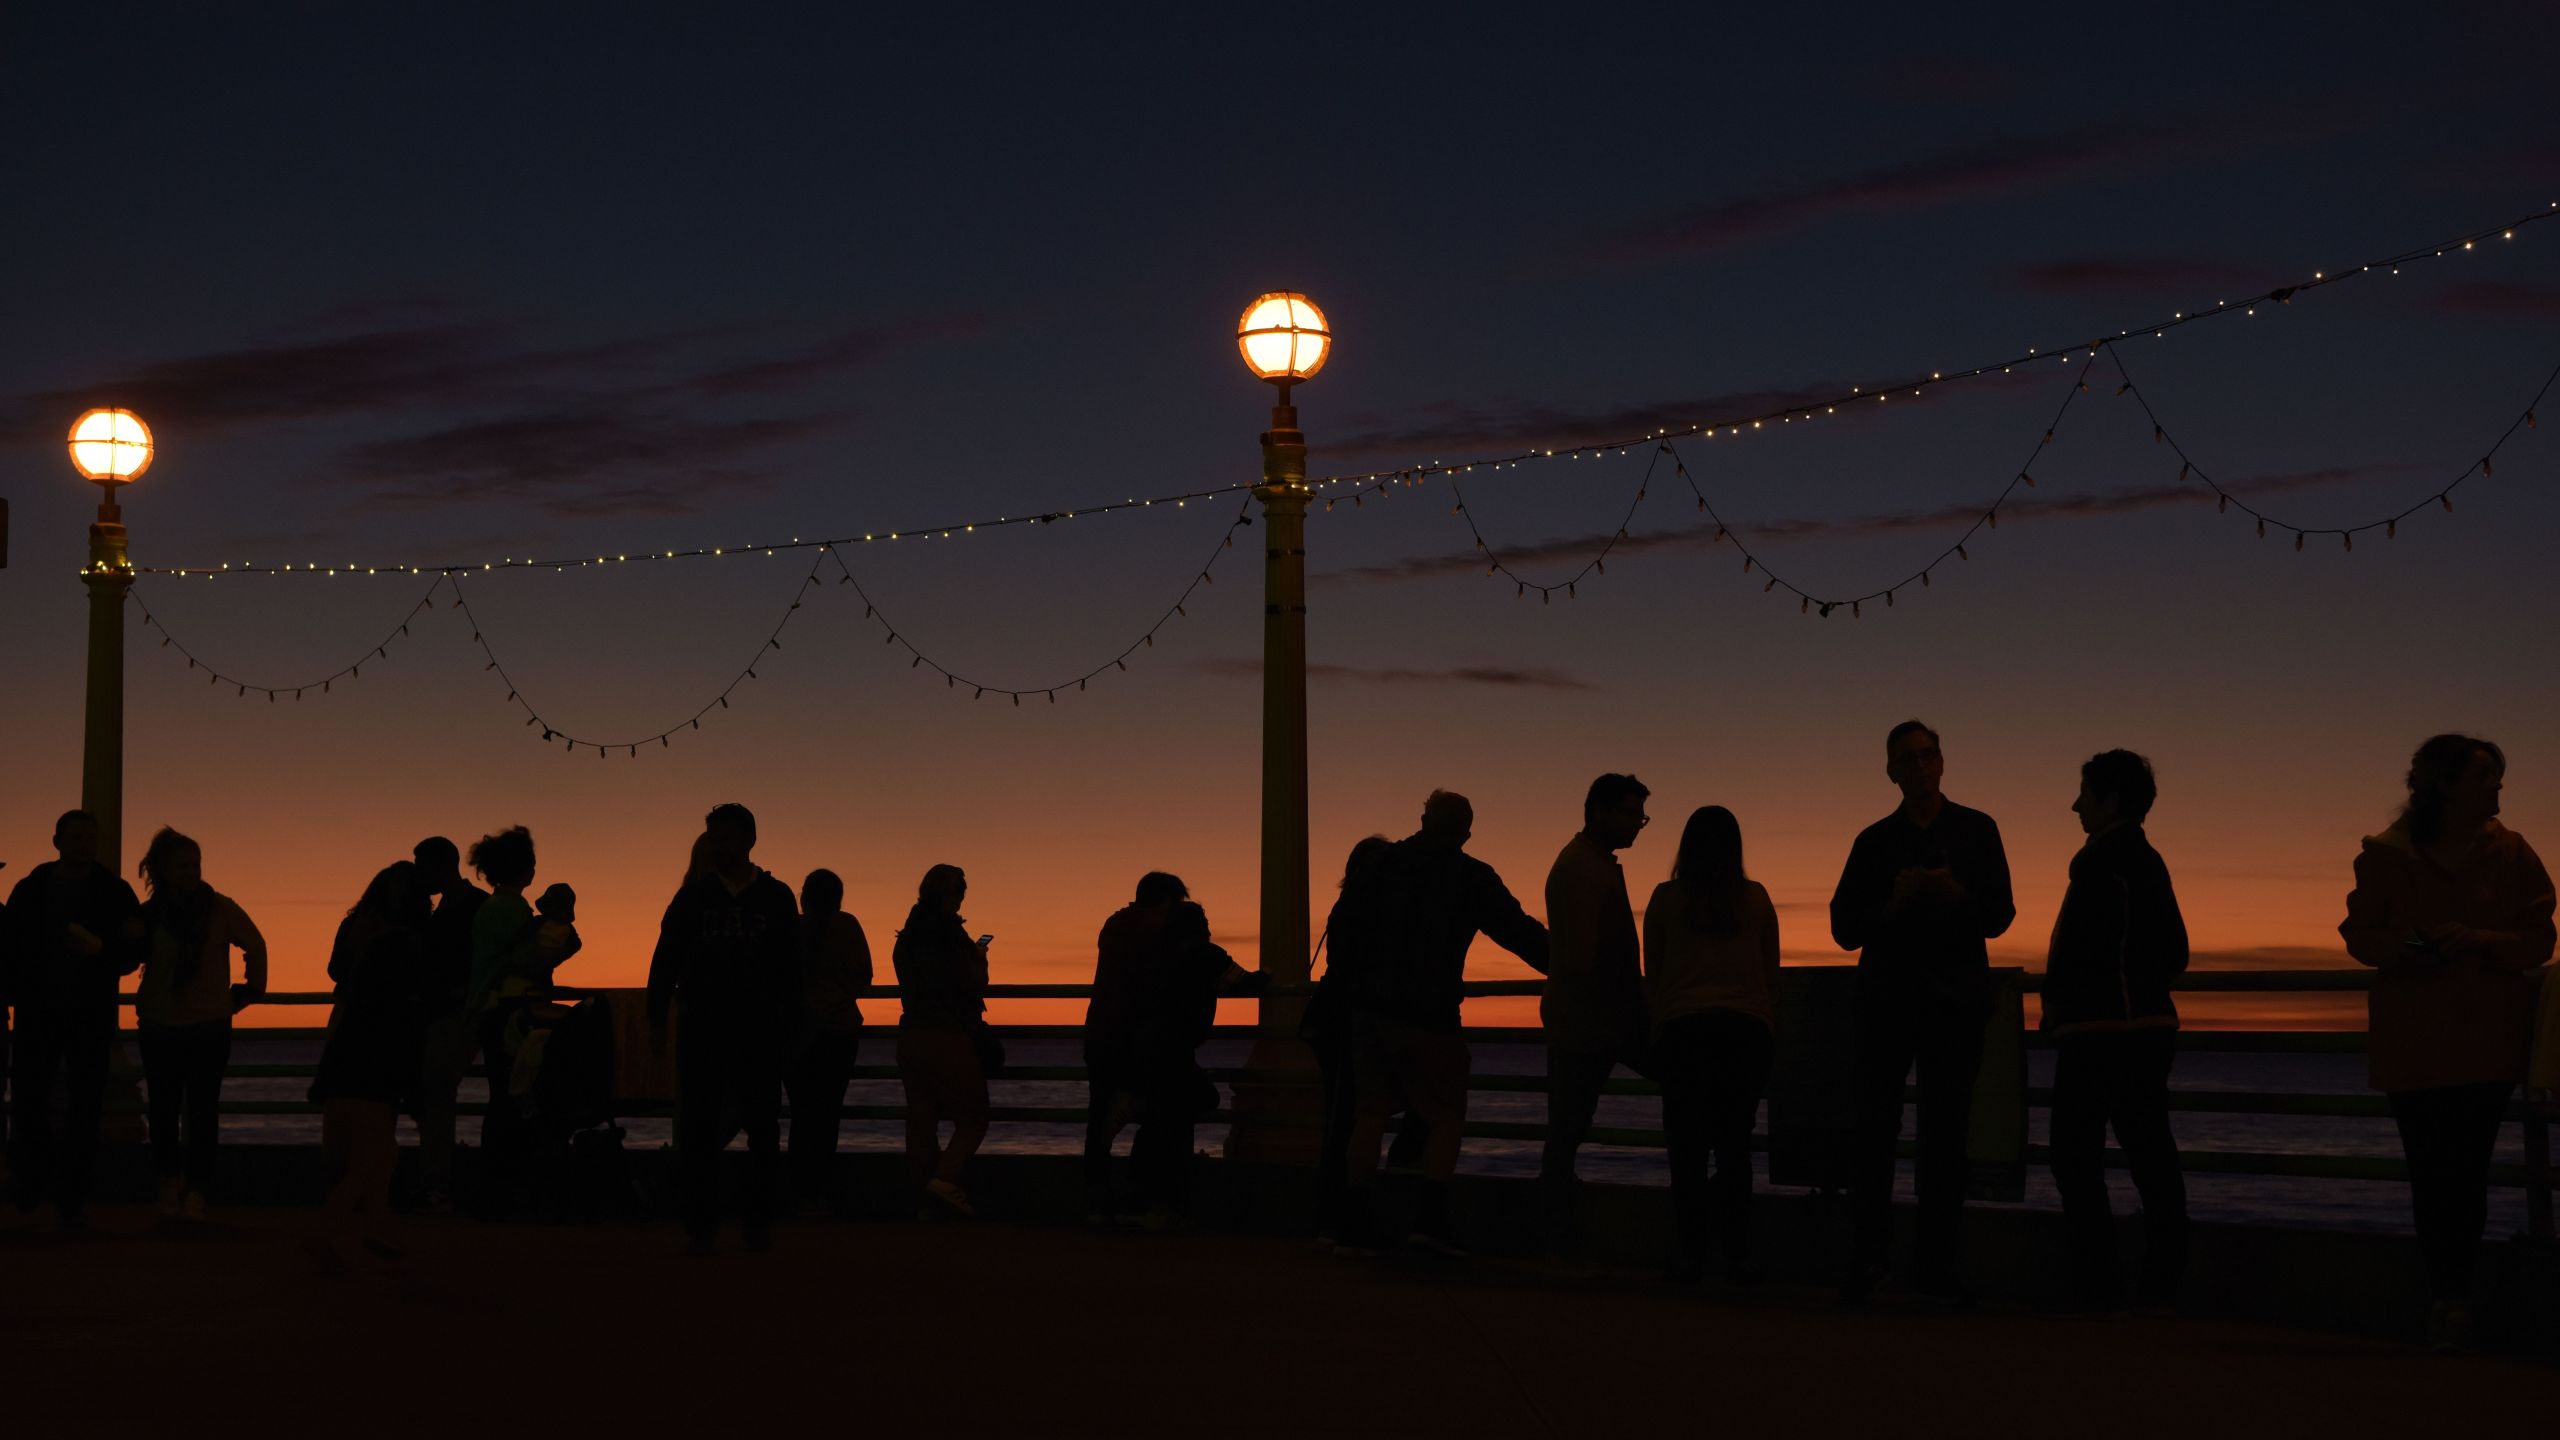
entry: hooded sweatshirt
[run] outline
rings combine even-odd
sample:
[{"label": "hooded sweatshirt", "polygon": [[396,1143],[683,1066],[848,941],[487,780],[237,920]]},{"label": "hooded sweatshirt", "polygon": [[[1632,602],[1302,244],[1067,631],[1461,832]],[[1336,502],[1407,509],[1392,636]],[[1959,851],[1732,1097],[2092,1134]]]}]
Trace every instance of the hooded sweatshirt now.
[{"label": "hooded sweatshirt", "polygon": [[[2524,1079],[2533,1019],[2531,973],[2551,960],[2555,944],[2553,883],[2535,852],[2522,838],[2493,820],[2460,862],[2448,870],[2420,853],[2403,822],[2364,840],[2340,932],[2353,959],[2378,970],[2369,997],[2369,1060],[2372,1087],[2385,1093]],[[2444,923],[2462,927],[2432,962],[2403,944],[2419,933]]]}]

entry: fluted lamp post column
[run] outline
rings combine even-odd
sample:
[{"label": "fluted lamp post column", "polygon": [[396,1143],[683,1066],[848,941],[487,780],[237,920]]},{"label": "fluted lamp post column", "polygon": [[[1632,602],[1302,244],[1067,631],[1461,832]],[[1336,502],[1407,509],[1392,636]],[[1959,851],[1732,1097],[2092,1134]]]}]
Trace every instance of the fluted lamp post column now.
[{"label": "fluted lamp post column", "polygon": [[[1309,979],[1309,849],[1304,536],[1308,501],[1303,440],[1290,387],[1315,375],[1329,358],[1331,338],[1323,313],[1301,293],[1271,291],[1246,308],[1237,328],[1240,353],[1254,375],[1278,387],[1270,429],[1261,436],[1263,478],[1256,490],[1264,521],[1265,575],[1259,948],[1261,970],[1274,985],[1297,987]],[[1311,1052],[1297,1034],[1302,997],[1265,997],[1247,1070],[1259,1075],[1304,1077],[1297,1082],[1249,1080],[1235,1087],[1235,1118],[1225,1150],[1228,1159],[1305,1164],[1315,1153],[1321,1116]]]},{"label": "fluted lamp post column", "polygon": [[121,821],[123,809],[124,605],[134,579],[117,493],[149,468],[154,456],[152,436],[140,418],[126,409],[103,408],[86,411],[73,425],[67,442],[75,469],[102,490],[97,520],[89,528],[89,553],[81,575],[89,594],[88,655],[81,808],[96,816],[99,836],[98,861],[112,873],[121,873]]}]

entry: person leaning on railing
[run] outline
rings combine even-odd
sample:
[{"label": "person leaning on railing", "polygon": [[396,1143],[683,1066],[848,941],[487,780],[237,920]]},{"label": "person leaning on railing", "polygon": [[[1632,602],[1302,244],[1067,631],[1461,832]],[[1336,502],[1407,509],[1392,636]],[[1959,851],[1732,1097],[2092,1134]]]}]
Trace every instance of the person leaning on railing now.
[{"label": "person leaning on railing", "polygon": [[2508,1098],[2525,1074],[2533,1020],[2530,973],[2549,962],[2555,945],[2553,882],[2531,845],[2496,820],[2506,764],[2503,752],[2490,741],[2450,733],[2430,738],[2414,753],[2406,779],[2410,798],[2396,823],[2364,841],[2340,931],[2353,958],[2378,971],[2368,999],[2371,1085],[2387,1094],[2406,1154],[2415,1229],[2434,1295],[2429,1337],[2440,1350],[2467,1349],[2472,1326],[2471,1283],[2486,1219],[2488,1174]]},{"label": "person leaning on railing", "polygon": [[2136,1306],[2155,1313],[2172,1310],[2188,1247],[2188,1220],[2181,1159],[2168,1115],[2169,1079],[2179,1021],[2170,985],[2189,965],[2189,941],[2169,871],[2142,828],[2156,798],[2156,780],[2147,761],[2132,752],[2112,749],[2084,762],[2073,808],[2088,839],[2070,863],[2068,885],[2053,929],[2042,988],[2042,1029],[2053,1037],[2056,1056],[2049,1130],[2051,1169],[2063,1203],[2072,1250],[2071,1306],[2105,1312],[2121,1304],[2121,1284],[2105,1170],[2105,1134],[2112,1125],[2141,1197],[2146,1235]]},{"label": "person leaning on railing", "polygon": [[[215,1172],[219,1129],[219,1098],[232,1041],[232,1016],[265,994],[268,948],[259,930],[237,903],[203,882],[201,849],[193,839],[165,826],[153,838],[138,865],[151,896],[141,908],[147,942],[136,1000],[138,1039],[148,1086],[147,1111],[161,1218],[202,1219]],[[241,951],[242,983],[231,983],[231,952]]]},{"label": "person leaning on railing", "polygon": [[433,983],[425,933],[430,915],[426,886],[413,862],[400,860],[378,872],[335,932],[327,972],[335,988],[328,1034],[307,1098],[323,1107],[323,1147],[332,1171],[314,1254],[324,1271],[338,1274],[356,1261],[358,1245],[381,1259],[400,1258],[381,1230],[388,1218],[390,1183],[397,1156],[396,1113],[412,1097],[419,1078],[429,991]]}]

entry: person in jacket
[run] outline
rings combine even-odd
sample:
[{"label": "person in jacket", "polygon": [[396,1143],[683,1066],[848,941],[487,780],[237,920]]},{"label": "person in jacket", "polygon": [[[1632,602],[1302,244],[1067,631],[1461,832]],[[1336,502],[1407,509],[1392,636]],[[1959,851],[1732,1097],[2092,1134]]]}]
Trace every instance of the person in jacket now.
[{"label": "person in jacket", "polygon": [[386,1237],[390,1183],[397,1156],[396,1115],[419,1080],[426,1014],[435,980],[425,933],[430,914],[424,881],[413,863],[403,860],[378,871],[336,931],[327,970],[335,990],[328,1037],[308,1097],[322,1106],[323,1144],[331,1175],[314,1250],[323,1271],[337,1274],[357,1262],[360,1249],[387,1260],[402,1254]]},{"label": "person in jacket", "polygon": [[1643,922],[1645,980],[1680,1246],[1671,1279],[1691,1284],[1703,1278],[1710,1246],[1720,1253],[1725,1281],[1744,1286],[1761,1277],[1749,1260],[1748,1235],[1753,1178],[1751,1139],[1773,1061],[1774,996],[1780,961],[1779,919],[1765,889],[1746,874],[1739,821],[1723,806],[1694,810],[1683,829],[1671,878],[1651,891]]},{"label": "person in jacket", "polygon": [[1650,791],[1632,775],[1613,773],[1597,777],[1586,791],[1582,827],[1561,850],[1546,879],[1545,896],[1551,953],[1539,1011],[1546,1034],[1549,1113],[1540,1169],[1549,1245],[1562,1255],[1577,1244],[1574,1219],[1577,1153],[1591,1129],[1604,1086],[1618,1064],[1651,1076],[1639,937],[1617,852],[1631,847],[1649,822],[1644,805]]},{"label": "person in jacket", "polygon": [[743,1242],[751,1252],[768,1250],[780,1152],[779,1092],[783,1054],[798,1005],[800,913],[789,887],[751,862],[758,831],[753,814],[740,804],[723,804],[706,816],[703,866],[688,877],[664,912],[649,972],[648,1003],[652,1035],[661,1046],[676,1009],[677,1147],[688,1249],[697,1256],[712,1253],[719,1221],[719,1157],[734,1132],[743,1130],[750,1146],[741,1194]]},{"label": "person in jacket", "polygon": [[787,1157],[793,1183],[804,1197],[836,1214],[848,1213],[849,1199],[834,1175],[839,1132],[847,1089],[859,1056],[864,1021],[858,992],[874,983],[874,962],[863,927],[843,908],[844,882],[831,870],[817,869],[804,878],[797,946],[800,972],[795,1025],[784,1076],[791,1117]]},{"label": "person in jacket", "polygon": [[2078,795],[2072,807],[2088,840],[2070,863],[2068,883],[2052,933],[2042,989],[2042,1029],[2052,1037],[2056,1057],[2049,1120],[2050,1161],[2071,1241],[2071,1304],[2102,1312],[2122,1305],[2121,1279],[2105,1170],[2105,1134],[2112,1127],[2142,1201],[2145,1239],[2136,1306],[2154,1312],[2172,1311],[2187,1252],[2188,1217],[2180,1156],[2168,1116],[2169,1079],[2179,1021],[2170,986],[2188,968],[2188,937],[2168,869],[2142,828],[2156,798],[2156,779],[2144,757],[2118,748],[2094,756],[2081,767]]},{"label": "person in jacket", "polygon": [[1138,880],[1133,901],[1107,919],[1098,936],[1096,969],[1083,1034],[1089,1089],[1085,1160],[1088,1225],[1116,1224],[1117,1206],[1111,1172],[1112,1148],[1119,1130],[1134,1120],[1138,1127],[1130,1159],[1150,1230],[1170,1229],[1179,1216],[1197,1117],[1217,1106],[1217,1091],[1197,1062],[1197,1050],[1209,1037],[1219,993],[1248,994],[1259,988],[1259,975],[1244,970],[1212,940],[1204,908],[1193,902],[1179,876],[1151,871]]},{"label": "person in jacket", "polygon": [[[219,1131],[219,1099],[232,1041],[232,1017],[266,991],[267,947],[258,929],[238,904],[203,882],[201,849],[193,839],[165,826],[152,839],[138,866],[151,897],[141,908],[145,931],[144,960],[136,999],[138,1038],[147,1086],[147,1111],[161,1218],[203,1219],[214,1175]],[[242,980],[233,984],[231,954],[240,951]]]},{"label": "person in jacket", "polygon": [[1448,1211],[1449,1190],[1462,1141],[1472,1057],[1464,1039],[1461,1020],[1465,958],[1479,932],[1544,973],[1550,961],[1547,928],[1527,915],[1491,866],[1464,851],[1472,833],[1473,808],[1465,796],[1436,790],[1425,800],[1420,828],[1381,858],[1376,876],[1377,934],[1352,936],[1350,983],[1357,1104],[1347,1152],[1342,1213],[1336,1217],[1336,1254],[1350,1259],[1375,1255],[1380,1245],[1370,1196],[1387,1122],[1400,1110],[1429,1127],[1421,1157],[1423,1196],[1411,1243],[1448,1257],[1464,1257]]},{"label": "person in jacket", "polygon": [[1829,907],[1833,938],[1841,949],[1857,951],[1855,1077],[1858,1157],[1852,1183],[1854,1249],[1839,1298],[1845,1305],[1863,1304],[1889,1269],[1892,1197],[1906,1077],[1917,1074],[1919,1115],[1917,1289],[1945,1305],[1968,1304],[1973,1294],[1961,1276],[1962,1208],[1969,1181],[1968,1131],[1990,1002],[1986,941],[2005,932],[2016,915],[2009,870],[1995,821],[1942,795],[1943,757],[1938,735],[1923,722],[1909,719],[1888,733],[1886,774],[1904,797],[1895,812],[1859,833]]},{"label": "person in jacket", "polygon": [[[55,860],[40,864],[15,886],[8,899],[8,1002],[14,1009],[10,1189],[19,1212],[30,1213],[50,1197],[63,1229],[82,1229],[100,1137],[105,1084],[118,1021],[119,979],[141,965],[145,937],[139,902],[130,886],[98,861],[98,821],[86,811],[61,814],[54,827]],[[53,1121],[57,1074],[61,1079],[62,1123]]]},{"label": "person in jacket", "polygon": [[[989,972],[987,943],[970,939],[960,909],[967,891],[967,878],[958,865],[936,864],[919,883],[918,898],[894,941],[893,965],[902,996],[896,1056],[906,1100],[906,1146],[911,1179],[918,1189],[920,1217],[939,1213],[966,1219],[977,1215],[962,1184],[968,1162],[986,1137],[989,1121],[988,1075],[982,1043],[994,1039],[983,1019]],[[953,1128],[947,1145],[941,1142],[938,1127],[947,1120]]]},{"label": "person in jacket", "polygon": [[452,1209],[456,1115],[459,1088],[476,1041],[472,1018],[465,1005],[473,966],[473,924],[479,909],[491,896],[461,874],[461,851],[449,837],[432,836],[413,846],[413,861],[435,905],[426,929],[430,971],[420,1080],[415,1092],[414,1116],[418,1137],[418,1197],[421,1208],[440,1213]]},{"label": "person in jacket", "polygon": [[2387,1095],[2407,1159],[2415,1231],[2433,1294],[2430,1337],[2441,1350],[2467,1349],[2472,1332],[2471,1287],[2486,1217],[2488,1173],[2508,1099],[2526,1071],[2533,1022],[2532,973],[2549,963],[2555,944],[2553,882],[2530,844],[2497,821],[2506,760],[2498,746],[2474,737],[2448,733],[2427,739],[2415,752],[2406,776],[2407,804],[2392,826],[2364,840],[2340,932],[2353,959],[2378,971],[2369,995],[2369,1082]]}]

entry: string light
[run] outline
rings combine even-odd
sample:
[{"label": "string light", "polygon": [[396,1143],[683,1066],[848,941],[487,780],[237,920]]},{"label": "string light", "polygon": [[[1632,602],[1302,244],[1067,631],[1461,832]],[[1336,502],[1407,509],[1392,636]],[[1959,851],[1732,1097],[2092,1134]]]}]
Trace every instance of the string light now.
[{"label": "string light", "polygon": [[[2067,365],[2078,350],[2094,356],[2103,340],[2028,347],[2026,354],[1953,370],[1938,370],[1879,386],[1854,385],[1844,393],[1751,415],[1657,426],[1640,435],[1555,449],[1549,448],[1335,475],[1307,482],[1311,493],[1332,489],[1385,494],[1388,484],[1418,485],[1434,475],[1515,467],[1536,460],[1596,456],[1672,438],[1704,438],[1720,427],[1733,434],[1774,421],[1787,422],[1835,413],[1837,405],[1871,392],[1880,403],[1893,391],[1956,384],[2051,357]],[[2359,265],[2314,271],[2314,277],[2207,310],[2173,312],[2171,319],[2117,329],[2118,337],[2144,332],[2163,338],[2168,331],[2224,315],[2245,314],[2261,302],[2287,303],[2304,292],[2357,279],[2380,268],[2397,275],[2398,267],[2465,251],[2473,241],[2496,237],[2512,240],[2517,230],[2560,216],[2560,200],[2545,210]],[[905,534],[921,538],[1022,525],[1048,525],[1076,518],[1251,491],[1259,481],[1244,481],[1204,489],[1044,512],[953,522],[887,533],[890,542]],[[469,570],[562,569],[606,563],[635,563],[627,554],[616,552],[609,561],[599,556],[558,559],[523,558],[473,564],[384,564],[346,567],[349,573],[453,574]],[[638,561],[658,561],[870,543],[880,538],[877,531],[816,540],[771,541],[735,547],[701,547],[640,554]],[[201,576],[337,573],[335,568],[234,564],[136,567],[136,573]]]},{"label": "string light", "polygon": [[2217,514],[2236,508],[2256,523],[2256,533],[2263,539],[2269,526],[2295,534],[2297,552],[2303,548],[2303,538],[2310,534],[2337,534],[2345,540],[2345,549],[2352,552],[2352,537],[2358,532],[2381,529],[2387,539],[2396,538],[2397,522],[2423,510],[2431,500],[2451,512],[2450,494],[2476,473],[2484,479],[2493,476],[2492,459],[2521,428],[2532,428],[2535,410],[2560,378],[2560,365],[2550,372],[2519,415],[2497,437],[2484,454],[2444,486],[2413,503],[2376,518],[2348,525],[2300,525],[2260,510],[2216,481],[2205,467],[2195,462],[2179,441],[2170,434],[2125,365],[2121,352],[2110,346],[2109,355],[2123,381],[2119,394],[2130,393],[2153,424],[2154,430],[2180,458],[2179,481],[2199,479],[2215,494]]},{"label": "string light", "polygon": [[1564,580],[1545,584],[1518,574],[1487,541],[1455,477],[1450,481],[1457,500],[1452,512],[1465,519],[1477,547],[1489,560],[1488,576],[1498,574],[1514,580],[1521,598],[1531,589],[1539,590],[1543,598],[1556,589],[1564,589],[1572,599],[1576,583],[1595,572],[1605,574],[1605,559],[1618,543],[1628,538],[1628,525],[1647,497],[1657,466],[1670,451],[1667,442],[1656,444],[1618,525],[1596,553]]},{"label": "string light", "polygon": [[151,608],[138,583],[133,591],[145,627],[161,631],[161,648],[172,649],[186,660],[188,671],[206,670],[213,685],[232,684],[242,699],[253,690],[264,694],[271,702],[283,694],[299,700],[306,691],[317,689],[327,694],[337,678],[356,679],[366,658],[386,659],[389,645],[408,635],[410,622],[431,607],[435,594],[449,582],[441,575],[431,581],[419,599],[381,639],[365,649],[356,659],[315,680],[298,685],[266,685],[241,679],[207,663],[166,627]]}]

